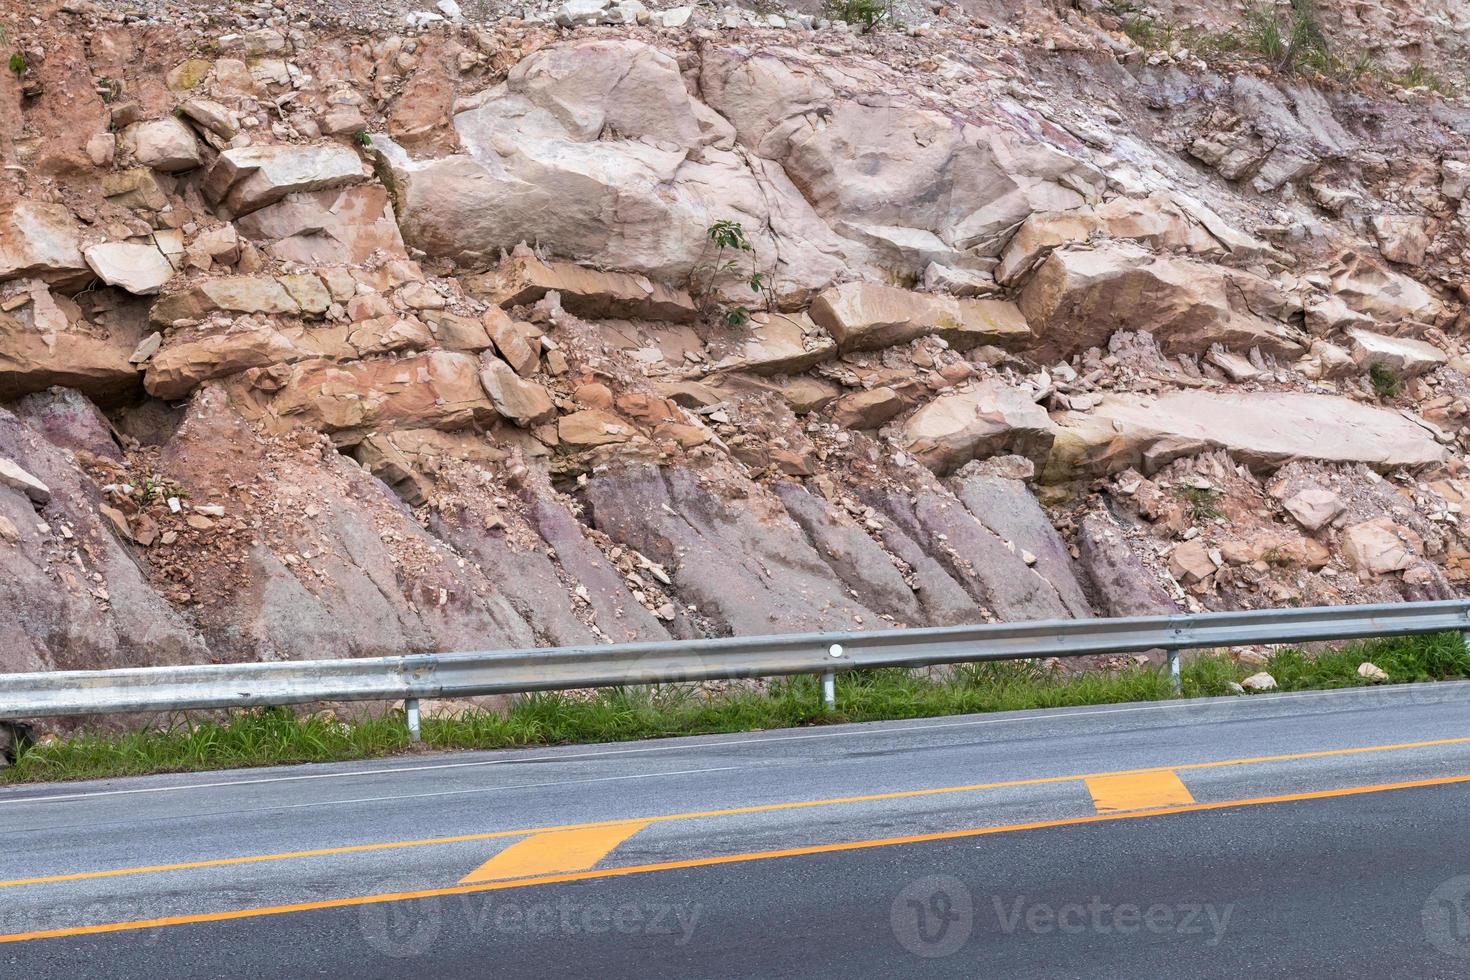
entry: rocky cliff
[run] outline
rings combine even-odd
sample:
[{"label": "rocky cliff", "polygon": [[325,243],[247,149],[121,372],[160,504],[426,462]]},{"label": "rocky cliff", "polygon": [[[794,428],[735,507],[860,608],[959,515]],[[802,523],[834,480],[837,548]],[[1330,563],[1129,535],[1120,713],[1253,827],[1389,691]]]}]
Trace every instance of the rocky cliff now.
[{"label": "rocky cliff", "polygon": [[1470,197],[1470,105],[1442,81],[1462,73],[1470,5],[1297,2],[1225,15],[1205,3],[946,4],[748,10],[575,0],[542,9],[279,0],[260,4],[6,2],[0,83],[0,670],[336,656],[1453,596],[1470,569],[1460,521],[1470,393],[1464,201]]}]

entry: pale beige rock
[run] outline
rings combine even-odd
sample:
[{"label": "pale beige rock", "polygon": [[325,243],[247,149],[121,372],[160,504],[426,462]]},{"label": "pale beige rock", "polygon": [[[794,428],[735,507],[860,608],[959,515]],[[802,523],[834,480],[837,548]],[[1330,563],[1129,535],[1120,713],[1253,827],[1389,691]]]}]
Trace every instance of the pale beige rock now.
[{"label": "pale beige rock", "polygon": [[1390,678],[1387,672],[1371,662],[1362,662],[1357,669],[1357,675],[1373,683],[1380,683],[1387,682]]},{"label": "pale beige rock", "polygon": [[362,183],[372,175],[369,169],[353,148],[336,143],[316,144],[266,144],[229,149],[221,153],[206,173],[202,186],[206,199],[225,207],[238,217],[284,199],[289,194],[319,191]]},{"label": "pale beige rock", "polygon": [[1037,405],[1027,392],[996,381],[985,381],[944,393],[914,413],[904,425],[903,444],[907,452],[936,473],[944,474],[973,459],[1005,453],[1023,456],[1039,464],[1046,460],[1055,435],[1055,428],[1044,409]]},{"label": "pale beige rock", "polygon": [[354,362],[340,365],[318,359],[293,364],[287,382],[262,410],[265,418],[275,426],[306,425],[332,434],[339,445],[352,445],[376,429],[461,429],[473,423],[489,424],[499,417],[480,382],[477,358],[463,353],[431,352],[404,358]]},{"label": "pale beige rock", "polygon": [[1078,474],[1119,472],[1132,466],[1150,474],[1178,457],[1223,448],[1252,469],[1270,471],[1294,459],[1366,464],[1380,470],[1442,462],[1447,453],[1423,427],[1399,413],[1336,396],[1288,392],[1235,392],[1173,391],[1158,397],[1138,395],[1108,395],[1093,412],[1064,412],[1056,418],[1060,428],[1046,474],[1048,481],[1074,479]]},{"label": "pale beige rock", "polygon": [[35,297],[29,310],[15,310],[28,318],[0,314],[0,402],[54,386],[74,388],[99,401],[110,402],[137,389],[140,378],[139,370],[127,360],[142,338],[141,330],[122,324],[104,331],[84,322],[75,306],[63,298],[53,299],[42,284],[36,282],[30,294]]},{"label": "pale beige rock", "polygon": [[233,140],[239,130],[240,126],[238,114],[223,104],[208,99],[198,98],[191,98],[182,103],[178,109],[183,115],[224,140]]},{"label": "pale beige rock", "polygon": [[1209,550],[1202,538],[1195,538],[1177,546],[1170,555],[1169,564],[1170,574],[1182,584],[1192,584],[1204,581],[1216,572],[1217,567],[1209,555]]},{"label": "pale beige rock", "polygon": [[354,186],[287,195],[278,202],[240,217],[238,224],[242,232],[262,245],[269,254],[285,260],[311,266],[366,263],[377,253],[392,258],[406,258],[407,254],[385,188],[376,184],[359,184]]},{"label": "pale beige rock", "polygon": [[995,273],[998,282],[1008,285],[1031,269],[1046,252],[1059,245],[1087,241],[1095,235],[1111,239],[1128,239],[1168,251],[1183,250],[1195,255],[1211,257],[1225,254],[1227,247],[1178,205],[1170,193],[1159,192],[1144,198],[1119,197],[1104,203],[1061,212],[1038,212],[1027,218],[1007,244]]},{"label": "pale beige rock", "polygon": [[64,206],[21,199],[0,210],[0,281],[25,277],[35,277],[52,284],[77,284],[90,279],[91,273],[80,250],[80,230],[76,220]]},{"label": "pale beige rock", "polygon": [[488,335],[502,359],[514,369],[515,373],[523,377],[534,374],[540,366],[539,354],[519,331],[514,321],[502,310],[492,307],[482,318],[483,329]]},{"label": "pale beige rock", "polygon": [[1020,294],[1019,305],[1036,337],[1036,347],[1043,359],[1064,356],[1103,344],[1118,329],[1149,332],[1166,352],[1202,353],[1215,344],[1239,350],[1254,347],[1279,356],[1295,356],[1305,349],[1305,335],[1284,320],[1300,305],[1269,281],[1241,271],[1176,256],[1157,255],[1129,242],[1108,242],[1091,249],[1073,246],[1053,250],[1037,269]]},{"label": "pale beige rock", "polygon": [[0,486],[4,486],[21,493],[28,497],[35,506],[43,507],[51,501],[51,491],[44,483],[11,459],[0,457]]},{"label": "pale beige rock", "polygon": [[1241,687],[1248,691],[1266,691],[1273,690],[1278,686],[1275,678],[1267,672],[1259,672],[1244,679],[1241,683]]},{"label": "pale beige rock", "polygon": [[1029,339],[1032,333],[1015,305],[996,300],[966,299],[915,292],[870,282],[850,282],[824,290],[814,301],[809,312],[813,321],[828,332],[841,351],[880,349],[934,333],[942,334],[954,346],[966,348],[981,344],[1018,345]]},{"label": "pale beige rock", "polygon": [[193,321],[215,311],[260,314],[277,314],[298,313],[301,309],[282,283],[272,278],[249,276],[227,276],[198,280],[181,290],[162,295],[150,311],[150,321],[160,326],[168,326],[180,321]]},{"label": "pale beige rock", "polygon": [[174,275],[174,269],[165,256],[152,244],[114,242],[90,246],[83,252],[87,264],[105,284],[119,287],[136,295],[153,295]]},{"label": "pale beige rock", "polygon": [[1351,353],[1354,360],[1363,370],[1378,364],[1402,376],[1412,377],[1432,370],[1447,362],[1448,357],[1444,351],[1430,343],[1407,337],[1391,337],[1365,330],[1348,329],[1346,335],[1352,343]]},{"label": "pale beige rock", "polygon": [[1331,291],[1356,312],[1390,324],[1405,320],[1433,323],[1443,305],[1420,283],[1410,277],[1389,269],[1361,254],[1349,252],[1341,256],[1331,273]]},{"label": "pale beige rock", "polygon": [[684,283],[713,259],[706,232],[716,219],[739,220],[753,243],[758,266],[781,291],[801,297],[829,283],[846,265],[844,247],[778,165],[736,152],[729,123],[692,96],[673,55],[632,39],[608,37],[548,46],[518,61],[501,84],[465,102],[452,121],[464,153],[417,161],[386,137],[374,136],[371,144],[391,171],[404,237],[419,249],[472,265],[489,263],[521,241],[534,241],[550,253],[586,265],[643,274],[660,283]]},{"label": "pale beige rock", "polygon": [[549,421],[556,417],[556,409],[549,394],[541,385],[522,379],[511,366],[497,357],[487,354],[481,357],[480,379],[493,405],[498,413],[522,427],[529,427]]},{"label": "pale beige rock", "polygon": [[865,391],[851,392],[836,399],[832,404],[832,421],[843,428],[856,430],[875,429],[896,417],[913,404],[892,388],[884,386]]},{"label": "pale beige rock", "polygon": [[1283,501],[1283,507],[1306,531],[1315,532],[1335,519],[1345,510],[1345,504],[1337,494],[1323,487],[1317,485],[1302,488]]},{"label": "pale beige rock", "polygon": [[1411,531],[1395,523],[1387,516],[1344,528],[1341,541],[1341,555],[1350,567],[1374,576],[1407,570],[1417,563],[1423,543]]},{"label": "pale beige rock", "polygon": [[119,138],[119,149],[139,164],[166,173],[175,173],[194,169],[203,163],[202,151],[191,129],[176,117],[168,116],[157,119],[136,123],[125,128]]}]

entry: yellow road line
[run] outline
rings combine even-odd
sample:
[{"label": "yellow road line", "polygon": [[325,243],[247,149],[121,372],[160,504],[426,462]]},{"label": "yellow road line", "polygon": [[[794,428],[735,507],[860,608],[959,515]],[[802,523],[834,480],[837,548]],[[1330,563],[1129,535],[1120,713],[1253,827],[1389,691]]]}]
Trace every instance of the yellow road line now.
[{"label": "yellow road line", "polygon": [[626,824],[537,834],[517,841],[491,858],[460,880],[461,884],[537,876],[586,870],[592,867],[620,844],[647,825],[647,821]]},{"label": "yellow road line", "polygon": [[1183,771],[1387,752],[1470,743],[1470,736],[1442,739],[1233,759],[1107,772],[1064,775],[842,797],[808,801],[796,801],[641,817],[633,817],[401,841],[330,847],[274,853],[32,877],[0,881],[0,888],[25,886],[143,874],[223,867],[255,863],[490,840],[564,830],[573,830],[623,824],[633,821],[666,822],[913,798],[996,789],[1065,783],[1099,777],[1137,774],[1171,769]]},{"label": "yellow road line", "polygon": [[1173,769],[1144,773],[1090,777],[1085,782],[1098,813],[1104,813],[1188,805],[1196,801]]},{"label": "yellow road line", "polygon": [[977,837],[1011,832],[1043,829],[1231,808],[1333,798],[1470,782],[1470,774],[1458,776],[1359,786],[1311,792],[1193,804],[1152,810],[1139,810],[897,837],[883,838],[575,872],[538,877],[235,910],[106,923],[0,935],[0,944],[6,943],[208,923],[492,891],[684,869]]}]

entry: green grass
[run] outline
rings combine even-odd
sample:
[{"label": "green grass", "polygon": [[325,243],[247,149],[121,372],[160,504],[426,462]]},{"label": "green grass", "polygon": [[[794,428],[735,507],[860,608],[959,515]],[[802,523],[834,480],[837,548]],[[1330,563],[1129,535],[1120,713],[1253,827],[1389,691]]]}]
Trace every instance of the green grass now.
[{"label": "green grass", "polygon": [[[775,678],[761,690],[741,686],[711,697],[689,685],[608,689],[586,694],[533,694],[516,699],[505,714],[477,711],[446,719],[424,719],[423,746],[432,749],[492,749],[749,731],[829,723],[929,717],[954,714],[1166,700],[1172,697],[1167,675],[1150,667],[1066,674],[1024,661],[959,666],[947,677],[895,669],[853,672],[838,677],[836,712],[823,711],[816,677]],[[27,748],[12,767],[0,769],[0,782],[34,782],[374,758],[411,750],[401,715],[395,711],[345,723],[326,715],[298,715],[286,709],[234,712],[223,721],[181,715],[162,727],[122,734],[82,733]],[[1356,672],[1361,661],[1373,661],[1396,683],[1470,677],[1470,657],[1459,634],[1368,641],[1314,656],[1286,647],[1273,653],[1264,667],[1243,667],[1222,654],[1186,655],[1181,674],[1184,697],[1228,695],[1231,684],[1261,668],[1273,674],[1281,690],[1333,689],[1367,684]]]}]

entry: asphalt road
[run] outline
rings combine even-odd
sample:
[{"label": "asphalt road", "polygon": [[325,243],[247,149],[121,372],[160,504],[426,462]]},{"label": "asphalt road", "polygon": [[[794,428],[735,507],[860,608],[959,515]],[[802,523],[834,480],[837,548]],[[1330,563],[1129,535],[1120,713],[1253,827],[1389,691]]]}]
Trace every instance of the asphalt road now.
[{"label": "asphalt road", "polygon": [[15,977],[794,976],[1136,977],[1173,976],[1467,977],[1470,969],[1470,683],[1178,703],[1130,705],[514,752],[421,756],[376,763],[136,779],[0,790],[0,969]]}]

